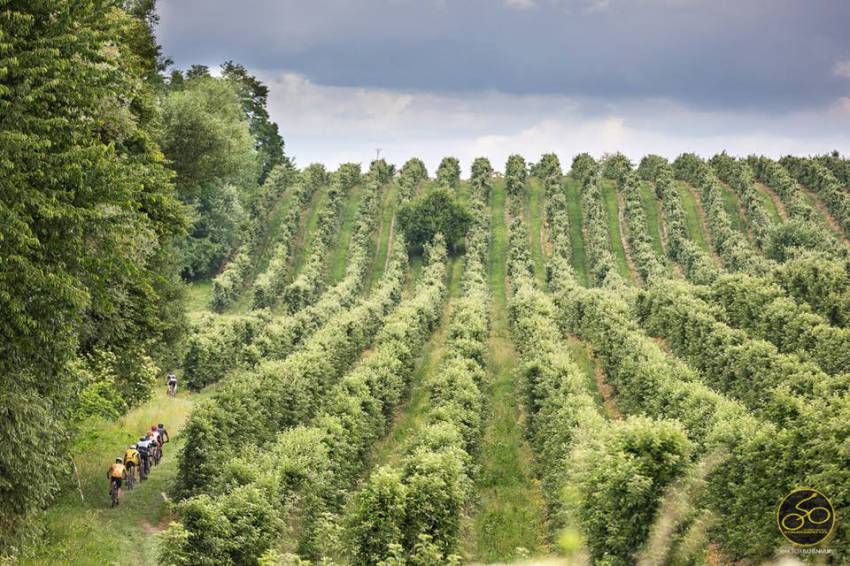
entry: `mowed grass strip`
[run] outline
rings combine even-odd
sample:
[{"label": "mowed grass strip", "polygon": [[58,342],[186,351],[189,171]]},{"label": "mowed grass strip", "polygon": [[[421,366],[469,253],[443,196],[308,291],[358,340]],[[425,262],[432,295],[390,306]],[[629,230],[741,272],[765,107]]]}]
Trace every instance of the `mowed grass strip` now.
[{"label": "mowed grass strip", "polygon": [[[92,420],[84,422],[71,450],[71,456],[77,468],[84,498],[82,502],[75,482],[67,486],[54,504],[48,508],[43,519],[46,536],[33,555],[23,558],[21,565],[68,564],[97,566],[122,563],[144,566],[157,564],[157,542],[155,534],[166,527],[170,520],[164,496],[177,472],[178,455],[183,443],[179,435],[194,405],[211,394],[210,389],[198,394],[183,392],[173,399],[166,396],[162,385],[151,400],[115,421]],[[131,491],[124,489],[119,507],[111,509],[106,472],[111,463],[154,424],[164,423],[172,440],[164,446],[164,458],[152,471],[148,479]]]},{"label": "mowed grass strip", "polygon": [[[388,435],[377,442],[372,452],[368,469],[387,464],[398,465],[413,437],[424,423],[428,413],[428,393],[424,385],[432,372],[437,370],[443,356],[450,321],[456,299],[460,296],[463,264],[463,257],[454,257],[449,260],[449,296],[443,311],[439,325],[428,341],[417,363],[417,367],[411,382],[408,399],[399,409]],[[418,262],[420,273],[422,264],[421,257]]]},{"label": "mowed grass strip", "polygon": [[329,287],[339,282],[344,276],[347,264],[348,253],[354,226],[354,221],[362,199],[363,191],[361,185],[355,185],[349,192],[342,206],[340,226],[335,246],[328,264],[327,283]]},{"label": "mowed grass strip", "polygon": [[300,226],[295,241],[295,247],[293,255],[293,266],[291,270],[291,279],[294,279],[300,272],[310,254],[313,241],[312,235],[316,232],[318,221],[318,214],[323,204],[327,198],[327,192],[329,187],[326,185],[319,188],[313,195],[309,204],[302,217]]},{"label": "mowed grass strip", "polygon": [[390,183],[383,188],[381,219],[380,227],[376,235],[375,244],[375,256],[373,262],[372,272],[367,291],[372,289],[383,274],[389,249],[391,234],[394,230],[394,219],[396,207],[398,188],[395,183]]},{"label": "mowed grass strip", "polygon": [[[639,194],[643,211],[646,219],[648,232],[652,246],[658,257],[661,261],[667,264],[661,233],[660,217],[661,213],[661,204],[655,193],[654,185],[646,181],[641,181],[639,187]],[[671,268],[667,265],[668,273]]]},{"label": "mowed grass strip", "polygon": [[535,278],[540,286],[545,288],[546,282],[545,260],[542,237],[544,219],[545,215],[544,208],[545,197],[543,183],[537,177],[529,177],[526,204],[526,216],[529,228],[531,254],[534,265]]},{"label": "mowed grass strip", "polygon": [[606,212],[609,236],[617,267],[617,271],[624,280],[634,282],[626,254],[621,235],[619,217],[619,207],[615,182],[607,179],[600,181],[600,190]]},{"label": "mowed grass strip", "polygon": [[575,272],[578,280],[585,287],[589,286],[588,263],[584,240],[582,217],[581,189],[579,182],[571,177],[566,177],[564,184],[564,188],[566,196],[567,211],[569,220],[569,228],[571,247],[571,265]]},{"label": "mowed grass strip", "polygon": [[714,250],[709,245],[700,205],[696,198],[689,188],[683,182],[677,181],[675,186],[685,214],[688,234],[691,240],[695,242],[701,249],[707,253],[713,254]]},{"label": "mowed grass strip", "polygon": [[492,296],[490,351],[490,384],[485,389],[488,395],[487,415],[480,453],[480,472],[476,482],[479,505],[472,521],[471,535],[465,546],[470,556],[477,560],[489,562],[514,558],[524,549],[531,553],[541,550],[544,543],[544,503],[538,486],[532,475],[531,453],[523,434],[523,416],[518,402],[517,357],[510,336],[507,317],[507,294],[506,269],[508,237],[504,215],[506,198],[504,182],[496,181],[491,194],[491,212],[490,285]]},{"label": "mowed grass strip", "polygon": [[784,220],[783,216],[766,186],[761,183],[756,182],[754,185],[756,195],[767,211],[771,221],[775,225],[781,224]]},{"label": "mowed grass strip", "polygon": [[734,190],[724,183],[720,183],[721,195],[724,203],[724,207],[730,220],[732,227],[746,237],[750,238],[746,221],[742,212],[743,206],[740,197]]}]

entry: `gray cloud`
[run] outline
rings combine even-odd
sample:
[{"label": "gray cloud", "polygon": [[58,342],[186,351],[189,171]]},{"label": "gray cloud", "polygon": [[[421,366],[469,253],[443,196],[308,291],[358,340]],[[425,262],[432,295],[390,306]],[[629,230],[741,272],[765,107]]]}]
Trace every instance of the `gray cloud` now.
[{"label": "gray cloud", "polygon": [[286,0],[280,1],[162,0],[160,37],[167,52],[182,66],[197,62],[214,64],[233,57],[251,68],[270,72],[296,71],[318,84],[451,93],[468,93],[490,90],[520,95],[539,94],[612,99],[663,97],[702,109],[752,109],[771,113],[827,106],[850,91],[840,64],[850,53],[850,1],[830,0],[809,3],[792,0],[517,0]]}]

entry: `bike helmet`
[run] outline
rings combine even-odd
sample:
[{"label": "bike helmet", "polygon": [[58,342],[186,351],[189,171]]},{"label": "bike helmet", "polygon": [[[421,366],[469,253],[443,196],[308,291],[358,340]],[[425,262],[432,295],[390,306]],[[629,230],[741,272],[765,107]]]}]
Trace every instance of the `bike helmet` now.
[{"label": "bike helmet", "polygon": [[151,425],[151,431],[154,432],[158,429],[157,428],[156,425]]},{"label": "bike helmet", "polygon": [[116,463],[121,463],[123,462],[122,458],[119,457],[115,459]]},{"label": "bike helmet", "polygon": [[139,442],[143,442],[147,441],[147,437],[144,436],[139,439]]},{"label": "bike helmet", "polygon": [[135,449],[139,448],[138,447],[136,443],[132,444],[130,448]]},{"label": "bike helmet", "polygon": [[158,429],[164,429],[164,425],[160,423],[161,424],[156,425],[158,426]]}]

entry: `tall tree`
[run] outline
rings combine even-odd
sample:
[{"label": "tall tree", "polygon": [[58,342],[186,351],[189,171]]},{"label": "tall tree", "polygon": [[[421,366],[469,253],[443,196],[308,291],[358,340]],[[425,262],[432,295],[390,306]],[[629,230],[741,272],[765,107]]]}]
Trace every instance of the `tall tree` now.
[{"label": "tall tree", "polygon": [[164,159],[151,135],[158,118],[157,106],[148,82],[145,62],[127,40],[137,23],[118,0],[3,0],[0,15],[0,318],[0,509],[0,543],[5,549],[30,511],[44,506],[59,483],[56,477],[69,470],[66,451],[66,417],[73,408],[83,384],[78,379],[79,354],[86,348],[104,348],[123,354],[134,350],[144,356],[174,328],[174,321],[163,321],[163,315],[180,317],[172,302],[179,294],[169,262],[171,242],[185,229],[185,213],[175,194]]},{"label": "tall tree", "polygon": [[163,120],[162,147],[176,174],[176,184],[181,200],[194,208],[192,232],[183,243],[183,275],[189,278],[203,277],[215,273],[237,243],[237,229],[243,217],[243,210],[250,202],[259,174],[257,154],[236,88],[231,80],[213,78],[198,65],[188,72],[180,88],[169,92],[163,102]]},{"label": "tall tree", "polygon": [[242,108],[249,122],[250,131],[255,141],[261,167],[259,181],[260,185],[275,166],[284,162],[284,141],[279,132],[278,125],[270,120],[267,108],[268,98],[268,87],[261,82],[254,76],[248,73],[243,65],[228,60],[222,66],[222,76],[234,82],[240,97]]}]

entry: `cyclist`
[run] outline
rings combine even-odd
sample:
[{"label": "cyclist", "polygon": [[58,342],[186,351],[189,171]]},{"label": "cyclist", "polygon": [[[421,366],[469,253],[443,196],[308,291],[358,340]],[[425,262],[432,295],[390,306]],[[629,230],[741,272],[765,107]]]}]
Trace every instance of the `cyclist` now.
[{"label": "cyclist", "polygon": [[161,456],[160,445],[158,438],[158,433],[154,424],[151,430],[146,433],[146,437],[149,441],[151,462],[155,465],[158,465]]},{"label": "cyclist", "polygon": [[162,450],[162,445],[170,441],[170,438],[163,424],[159,423],[157,427],[159,433],[159,437],[161,442],[160,447],[161,452]]},{"label": "cyclist", "polygon": [[176,396],[177,383],[177,379],[176,375],[172,372],[170,372],[167,377],[168,395],[172,397]]},{"label": "cyclist", "polygon": [[132,490],[136,474],[136,470],[140,468],[141,460],[140,455],[135,444],[132,444],[125,452],[123,460],[123,463],[126,469],[127,475],[127,483],[128,489]]},{"label": "cyclist", "polygon": [[122,458],[118,457],[107,472],[107,477],[110,481],[110,495],[113,499],[113,505],[117,505],[119,501],[121,487],[123,478],[126,477],[126,472]]},{"label": "cyclist", "polygon": [[163,440],[161,436],[160,432],[156,425],[151,425],[151,429],[149,433],[156,448],[155,453],[155,463],[158,464],[161,459],[162,455],[162,450]]},{"label": "cyclist", "polygon": [[140,479],[145,481],[150,470],[151,448],[151,443],[146,437],[142,437],[136,444],[137,449],[139,453],[141,461],[140,472]]}]

